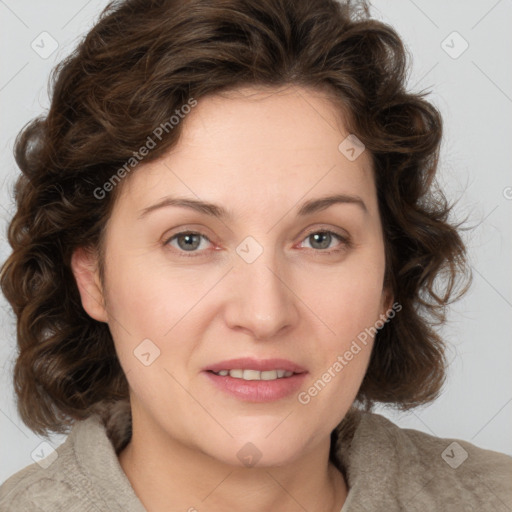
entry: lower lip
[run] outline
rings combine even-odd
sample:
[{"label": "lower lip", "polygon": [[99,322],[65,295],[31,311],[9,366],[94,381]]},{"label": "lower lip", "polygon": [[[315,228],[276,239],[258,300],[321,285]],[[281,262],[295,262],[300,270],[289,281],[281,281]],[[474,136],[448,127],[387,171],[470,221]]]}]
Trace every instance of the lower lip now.
[{"label": "lower lip", "polygon": [[246,380],[235,378],[228,376],[220,376],[209,371],[204,372],[213,384],[223,391],[239,399],[247,401],[261,403],[275,401],[289,396],[299,390],[303,382],[307,372],[293,375],[289,377],[270,380]]}]

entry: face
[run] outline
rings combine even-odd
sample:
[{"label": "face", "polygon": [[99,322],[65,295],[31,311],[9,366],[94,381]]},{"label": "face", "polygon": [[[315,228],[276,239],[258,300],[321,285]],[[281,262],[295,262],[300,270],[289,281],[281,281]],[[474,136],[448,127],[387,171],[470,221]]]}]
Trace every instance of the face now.
[{"label": "face", "polygon": [[[175,441],[225,462],[240,465],[246,449],[261,454],[261,465],[278,465],[293,461],[326,440],[353,402],[368,365],[373,341],[368,335],[364,345],[360,334],[375,325],[391,304],[383,288],[385,264],[384,247],[370,157],[365,151],[351,160],[337,147],[349,135],[335,106],[320,92],[293,87],[269,92],[253,88],[202,98],[182,122],[184,130],[177,146],[158,161],[140,165],[126,181],[107,226],[105,290],[98,284],[97,273],[87,279],[78,255],[72,261],[85,310],[93,317],[109,324],[119,358],[130,385],[133,415],[148,433]],[[338,202],[317,200],[338,195]]]}]

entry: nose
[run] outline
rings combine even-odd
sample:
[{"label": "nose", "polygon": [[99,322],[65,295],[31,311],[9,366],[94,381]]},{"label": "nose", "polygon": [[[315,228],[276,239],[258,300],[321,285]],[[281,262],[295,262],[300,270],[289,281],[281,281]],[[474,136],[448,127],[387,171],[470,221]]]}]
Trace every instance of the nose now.
[{"label": "nose", "polygon": [[284,262],[279,263],[270,251],[265,250],[261,256],[254,262],[248,263],[241,258],[237,261],[230,273],[228,287],[235,292],[230,295],[230,301],[225,310],[227,324],[232,329],[244,332],[254,339],[261,340],[272,339],[290,329],[297,324],[299,318],[298,303],[299,299],[293,289],[291,274],[286,267]]}]

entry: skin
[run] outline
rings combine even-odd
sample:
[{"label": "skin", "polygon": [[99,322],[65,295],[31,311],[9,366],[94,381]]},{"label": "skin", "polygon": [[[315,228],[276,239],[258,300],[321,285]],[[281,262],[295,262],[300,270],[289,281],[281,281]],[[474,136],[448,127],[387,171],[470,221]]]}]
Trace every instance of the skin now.
[{"label": "skin", "polygon": [[[129,382],[133,417],[133,438],[118,460],[147,511],[179,510],[312,511],[340,510],[348,490],[343,476],[329,461],[330,434],[352,405],[368,365],[373,339],[305,406],[298,402],[297,393],[274,402],[258,403],[243,401],[216,389],[201,371],[206,365],[237,357],[286,358],[304,367],[308,373],[300,391],[307,390],[350,346],[353,340],[391,307],[392,299],[383,287],[385,265],[384,244],[370,157],[367,151],[351,162],[337,148],[348,133],[339,112],[322,92],[293,86],[284,89],[264,90],[253,87],[201,98],[184,121],[184,130],[178,144],[160,160],[141,165],[122,183],[123,188],[107,226],[105,284],[99,278],[95,255],[79,249],[74,253],[72,265],[85,309],[92,318],[109,324],[118,355]],[[140,211],[170,194],[215,203],[228,209],[234,217],[222,220],[183,207],[171,206],[159,209],[139,219]],[[354,203],[337,204],[303,218],[296,213],[304,201],[336,193],[360,197],[367,210]],[[246,262],[235,250],[248,235],[254,238],[264,251],[253,263]],[[133,353],[146,337],[160,349],[160,355],[147,367]],[[236,454],[248,441],[257,447],[262,457],[254,467],[245,467]],[[189,257],[183,237],[166,243],[176,232],[202,232],[193,250],[200,256]],[[350,239],[349,245],[335,237],[315,243],[314,233],[332,231]]]}]

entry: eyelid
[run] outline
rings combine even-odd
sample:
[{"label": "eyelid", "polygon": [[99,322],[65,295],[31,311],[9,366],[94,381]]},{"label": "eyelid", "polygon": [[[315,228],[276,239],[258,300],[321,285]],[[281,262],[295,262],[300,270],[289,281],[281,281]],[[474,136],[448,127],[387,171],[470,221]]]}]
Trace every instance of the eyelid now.
[{"label": "eyelid", "polygon": [[340,228],[336,228],[325,226],[315,226],[311,228],[308,228],[302,238],[304,238],[314,233],[318,233],[323,232],[331,233],[336,235],[343,239],[350,240],[350,235],[345,231]]},{"label": "eyelid", "polygon": [[190,234],[196,234],[201,236],[207,239],[211,242],[215,237],[208,234],[209,230],[203,226],[197,227],[193,227],[193,225],[184,225],[167,231],[161,238],[162,242],[164,245],[170,241],[170,240],[179,235]]}]

